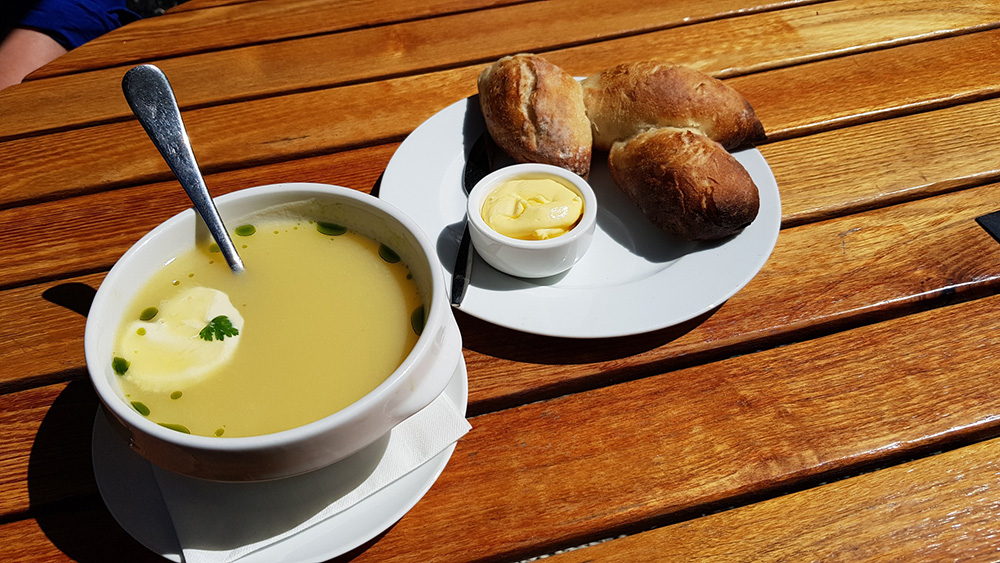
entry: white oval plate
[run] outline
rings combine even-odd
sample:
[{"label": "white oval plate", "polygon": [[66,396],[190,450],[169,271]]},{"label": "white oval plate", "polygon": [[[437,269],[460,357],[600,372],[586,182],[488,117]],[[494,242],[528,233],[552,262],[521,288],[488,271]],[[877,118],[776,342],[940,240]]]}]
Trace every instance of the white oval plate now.
[{"label": "white oval plate", "polygon": [[[781,222],[780,197],[776,181],[764,157],[752,147],[731,153],[748,171],[760,191],[760,209],[756,220],[739,234],[718,243],[683,242],[656,229],[611,181],[604,155],[596,154],[589,179],[598,197],[599,209],[595,238],[586,256],[565,274],[536,280],[517,279],[495,270],[479,258],[474,261],[470,285],[460,309],[473,316],[515,330],[554,337],[593,338],[632,335],[670,327],[714,309],[746,285],[763,266],[775,245]],[[390,160],[377,195],[402,209],[419,224],[436,244],[439,259],[450,279],[464,226],[466,198],[462,183],[465,162],[474,142],[485,130],[477,95],[455,103],[431,117],[408,136]]]}]

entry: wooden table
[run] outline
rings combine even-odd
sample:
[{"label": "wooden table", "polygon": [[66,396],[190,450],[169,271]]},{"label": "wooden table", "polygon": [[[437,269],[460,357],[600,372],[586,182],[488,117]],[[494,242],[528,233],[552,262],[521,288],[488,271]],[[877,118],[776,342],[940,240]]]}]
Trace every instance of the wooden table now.
[{"label": "wooden table", "polygon": [[0,97],[0,560],[156,560],[116,524],[98,494],[91,464],[91,430],[98,403],[86,375],[82,344],[87,303],[113,262],[150,227],[190,205],[119,93],[121,76],[133,63],[154,61],[170,76],[211,191],[216,195],[255,185],[291,180],[324,182],[370,191],[405,135],[442,108],[475,92],[475,78],[486,65],[505,54],[536,51],[579,77],[628,60],[659,57],[696,67],[725,80],[750,99],[769,135],[760,148],[777,178],[782,200],[782,229],[772,256],[754,280],[715,311],[682,326],[630,337],[584,340],[545,338],[503,329],[459,312],[470,382],[470,432],[460,442],[446,470],[424,498],[392,528],[352,554],[356,561],[514,561],[560,552],[552,562],[699,560],[995,560],[1000,541],[1000,413],[999,244],[973,219],[1000,209],[1000,2],[726,0],[622,3],[593,0],[268,1],[192,0],[165,15],[128,25],[58,59]]}]

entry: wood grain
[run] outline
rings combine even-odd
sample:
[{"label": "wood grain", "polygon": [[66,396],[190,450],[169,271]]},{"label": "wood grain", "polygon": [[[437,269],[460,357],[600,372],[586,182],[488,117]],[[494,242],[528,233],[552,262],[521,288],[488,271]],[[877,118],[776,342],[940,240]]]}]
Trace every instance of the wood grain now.
[{"label": "wood grain", "polygon": [[1000,532],[995,516],[1000,507],[1000,492],[996,491],[1000,442],[996,439],[781,497],[548,558],[553,563],[593,563],[673,561],[856,561],[895,560],[902,561],[991,560],[997,555],[995,539]]},{"label": "wood grain", "polygon": [[187,2],[163,15],[134,22],[92,40],[85,49],[73,50],[29,75],[28,80],[32,80],[145,61],[155,57],[159,59],[272,42],[286,39],[339,32],[354,28],[378,26],[524,2],[533,0],[437,0],[421,2],[390,2],[382,0],[352,0],[333,2],[322,0],[283,0],[279,2],[247,2],[192,6],[205,3]]},{"label": "wood grain", "polygon": [[792,139],[763,146],[761,150],[773,171],[781,191],[784,226],[793,226],[936,194],[962,187],[997,180],[1000,175],[1000,163],[993,149],[995,139],[1000,138],[1000,100],[991,100],[870,123]]},{"label": "wood grain", "polygon": [[89,503],[75,503],[69,506],[62,506],[59,511],[2,525],[0,529],[0,552],[6,563],[60,562],[64,561],[87,562],[105,562],[120,561],[132,563],[154,562],[162,563],[164,559],[145,548],[125,532],[117,523],[99,498],[91,498]]},{"label": "wood grain", "polygon": [[[472,411],[476,412],[555,395],[722,357],[767,343],[771,345],[928,306],[945,300],[966,299],[997,290],[1000,279],[1000,246],[972,220],[995,209],[1000,198],[1000,185],[993,184],[782,231],[771,259],[750,284],[711,315],[671,329],[624,339],[585,341],[554,339],[518,333],[460,316],[471,379]],[[9,360],[0,366],[0,383],[19,388],[37,377],[44,381],[56,375],[83,371],[80,326],[69,325],[47,337],[48,324],[32,322],[32,318],[55,319],[65,312],[38,297],[57,282],[0,292],[0,314],[16,319],[0,327],[0,353]],[[107,258],[113,261],[123,248],[115,249],[109,238]],[[131,225],[128,236],[137,238],[143,230]],[[65,282],[95,284],[95,278]],[[132,238],[117,243],[126,246]]]},{"label": "wood grain", "polygon": [[474,408],[500,408],[521,402],[567,393],[620,379],[634,377],[774,345],[890,317],[938,303],[996,292],[1000,283],[1000,246],[973,221],[974,217],[996,209],[1000,196],[1000,184],[987,186],[782,231],[773,254],[754,280],[716,311],[677,328],[630,338],[587,341],[552,339],[518,334],[477,322],[463,321],[464,346],[477,353],[465,355],[473,381]]},{"label": "wood grain", "polygon": [[[993,52],[1000,47],[1000,29],[900,47],[887,56],[886,51],[860,53],[846,58],[820,62],[810,66],[813,72],[800,72],[796,67],[776,70],[768,74],[769,86],[749,76],[735,78],[729,83],[746,96],[758,111],[758,116],[764,124],[770,141],[913,112],[952,105],[962,101],[991,97],[1000,92],[1000,69],[995,67],[991,70],[981,66],[983,52]],[[829,108],[820,118],[814,106],[806,117],[805,106],[824,102]],[[911,58],[927,56],[933,49],[933,59],[917,63]],[[947,92],[941,88],[947,82]]]},{"label": "wood grain", "polygon": [[[601,0],[585,0],[568,13],[558,3],[544,2],[361,29],[340,33],[163,60],[157,63],[170,78],[182,107],[195,107],[357,82],[439,68],[458,66],[460,62],[485,62],[512,51],[543,50],[600,37],[620,35],[637,26],[657,20],[658,12],[651,6],[641,10],[621,7],[609,11]],[[30,82],[4,92],[5,98],[0,106],[0,122],[5,125],[0,137],[52,128],[126,118],[130,113],[120,104],[105,103],[118,94],[118,84],[126,68],[119,67],[89,73]],[[38,127],[47,114],[30,109],[49,100],[64,104],[78,104],[79,109],[65,113],[77,116],[77,120]],[[689,5],[671,15],[675,25],[691,14]],[[558,30],[530,28],[523,23],[529,21]],[[74,99],[65,99],[62,93],[69,90],[79,93]],[[709,4],[707,15],[716,13]]]},{"label": "wood grain", "polygon": [[39,284],[8,290],[0,293],[0,308],[4,321],[0,326],[0,354],[4,359],[0,377],[0,394],[72,379],[86,379],[86,369],[83,342],[87,313],[96,291],[104,277],[104,272],[65,280]]},{"label": "wood grain", "polygon": [[[185,112],[183,117],[201,167],[208,173],[336,152],[340,150],[398,140],[440,109],[472,93],[478,68],[464,68],[459,70],[357,85],[290,96]],[[7,170],[15,180],[0,185],[0,200],[7,202],[36,201],[170,179],[171,173],[138,123],[129,121],[0,143],[0,168]],[[41,166],[37,163],[51,154],[62,154],[60,167]],[[461,84],[466,92],[456,98],[444,84]],[[416,88],[430,88],[418,96],[414,96]]]},{"label": "wood grain", "polygon": [[1000,44],[1000,5],[988,0],[944,6],[929,0],[774,0],[610,4],[596,0],[433,0],[429,3],[193,0],[172,14],[120,30],[45,69],[30,82],[0,94],[0,427],[0,561],[106,561],[156,559],[118,527],[100,499],[91,467],[90,434],[98,402],[86,376],[82,342],[87,304],[111,263],[150,226],[189,204],[123,102],[117,83],[129,62],[159,60],[174,80],[199,158],[216,195],[257,184],[294,180],[334,183],[368,192],[403,137],[432,114],[472,93],[479,69],[503,53],[534,50],[579,76],[625,60],[666,57],[724,78],[753,103],[770,136],[761,147],[782,189],[782,228],[775,251],[757,277],[722,306],[677,327],[627,338],[578,341],[519,334],[459,313],[469,375],[473,430],[461,440],[446,470],[419,504],[374,542],[342,558],[353,561],[511,561],[622,535],[618,540],[557,556],[554,561],[733,560],[983,560],[995,557],[1000,403],[993,377],[1000,367],[995,317],[1000,301],[1000,246],[973,219],[1000,208],[1000,170],[993,147],[1000,129],[1000,71],[990,56]]},{"label": "wood grain", "polygon": [[[739,10],[732,0],[692,4],[609,4],[600,0],[588,0],[568,10],[558,2],[533,3],[262,45],[160,60],[158,64],[170,78],[184,109],[317,89],[491,61],[503,55],[521,51],[547,52],[571,46],[567,53],[551,55],[563,62],[568,56],[578,62],[565,66],[573,74],[585,75],[632,58],[649,58],[648,52],[723,75],[775,67],[955,33],[995,26],[1000,15],[996,4],[982,1],[961,10],[946,9],[929,0],[922,5],[906,4],[909,17],[899,18],[899,4],[873,4],[855,0],[830,4],[756,13],[748,6],[746,16],[711,21],[720,12]],[[131,114],[121,101],[119,82],[127,67],[115,68],[30,82],[0,93],[0,138],[128,118]],[[67,109],[56,120],[52,113],[39,110],[53,104]],[[843,24],[847,13],[851,22],[866,18],[869,25]],[[661,28],[620,42],[611,40]],[[723,38],[724,43],[703,41],[705,36]],[[688,21],[710,20],[696,25],[682,25]],[[71,99],[63,95],[68,90],[76,93]],[[781,40],[760,30],[774,31]],[[454,100],[468,94],[453,94]]]},{"label": "wood grain", "polygon": [[377,561],[391,555],[394,561],[445,560],[457,553],[466,561],[489,556],[512,559],[605,537],[667,519],[681,511],[695,514],[742,498],[873,462],[897,459],[973,433],[996,435],[999,402],[991,376],[1000,366],[992,315],[1000,301],[995,297],[886,322],[786,347],[475,418],[472,432],[461,441],[452,462],[425,499],[357,561]]},{"label": "wood grain", "polygon": [[[190,201],[176,180],[133,188],[96,193],[82,197],[8,209],[0,211],[0,248],[5,248],[5,268],[0,271],[0,288],[82,273],[108,269],[127,249],[152,228],[173,215],[191,207]],[[252,186],[289,182],[315,182],[342,186],[369,192],[397,146],[388,144],[324,156],[232,171],[208,176],[205,181],[214,197]]]},{"label": "wood grain", "polygon": [[[448,467],[426,497],[356,561],[475,561],[487,557],[514,559],[669,521],[675,518],[818,481],[846,472],[931,451],[943,444],[998,434],[999,401],[991,377],[1000,368],[999,339],[992,322],[1000,297],[992,297],[909,316],[745,356],[476,417],[471,432],[462,439]],[[15,408],[3,416],[26,419],[9,437],[7,467],[24,472],[35,427],[47,407],[41,397],[23,395],[54,392],[50,390],[26,391],[4,399]],[[18,548],[40,549],[47,540],[36,535],[24,538]],[[22,480],[15,479],[1,490],[15,499]],[[17,404],[31,405],[27,412],[18,411]]]},{"label": "wood grain", "polygon": [[3,470],[0,474],[0,514],[4,520],[11,515],[40,509],[53,502],[96,493],[90,454],[90,437],[98,402],[88,380],[81,380],[70,384],[64,383],[0,395],[0,421],[4,429],[0,442],[0,452]]},{"label": "wood grain", "polygon": [[[990,95],[998,89],[1000,70],[977,54],[997,48],[999,30],[865,53],[730,79],[731,84],[749,97],[773,141],[827,128],[922,111]],[[185,112],[185,120],[202,166],[212,172],[320,154],[390,140],[398,140],[440,109],[474,92],[475,78],[481,67],[464,67],[451,70],[278,97]],[[0,202],[10,203],[37,200],[168,179],[170,173],[136,122],[128,121],[0,143],[0,168],[7,170],[12,180],[0,186]],[[894,72],[878,76],[878,87],[862,86],[871,79],[871,69],[889,66]],[[51,154],[64,154],[61,167],[41,166],[37,162]],[[315,115],[354,116],[332,125]],[[822,96],[816,91],[830,75],[839,79],[822,87]],[[93,165],[97,162],[115,162],[115,167]],[[554,57],[554,62],[569,67],[561,58]],[[772,88],[776,82],[788,88]],[[850,87],[851,78],[860,86]]]},{"label": "wood grain", "polygon": [[[598,45],[585,45],[566,50],[601,58],[600,52],[613,52],[620,62],[658,58],[688,65],[720,78],[724,78],[819,60],[995,28],[1000,24],[1000,13],[995,3],[985,1],[946,6],[929,1],[894,0],[876,3],[851,0],[841,0],[771,11],[755,15],[751,18],[728,18],[604,41]],[[585,66],[568,66],[569,70],[579,75],[593,72]]]}]

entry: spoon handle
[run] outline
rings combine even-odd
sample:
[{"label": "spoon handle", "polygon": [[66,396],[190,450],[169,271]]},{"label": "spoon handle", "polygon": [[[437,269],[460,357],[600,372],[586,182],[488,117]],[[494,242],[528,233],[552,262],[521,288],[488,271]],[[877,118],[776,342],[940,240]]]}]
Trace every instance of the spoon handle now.
[{"label": "spoon handle", "polygon": [[151,65],[139,65],[127,71],[122,80],[122,87],[126,99],[136,117],[190,198],[196,210],[205,222],[233,272],[242,273],[244,266],[209,193],[195,158],[174,93],[165,75],[158,67]]}]

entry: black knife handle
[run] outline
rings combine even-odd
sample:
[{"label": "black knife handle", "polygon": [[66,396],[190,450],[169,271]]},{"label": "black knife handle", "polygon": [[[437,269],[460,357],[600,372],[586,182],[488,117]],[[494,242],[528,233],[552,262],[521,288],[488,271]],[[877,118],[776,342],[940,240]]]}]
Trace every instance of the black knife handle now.
[{"label": "black knife handle", "polygon": [[453,272],[451,295],[451,304],[456,307],[461,304],[471,279],[472,265],[474,258],[474,247],[471,243],[471,238],[468,223],[466,223],[462,238],[460,244]]}]

